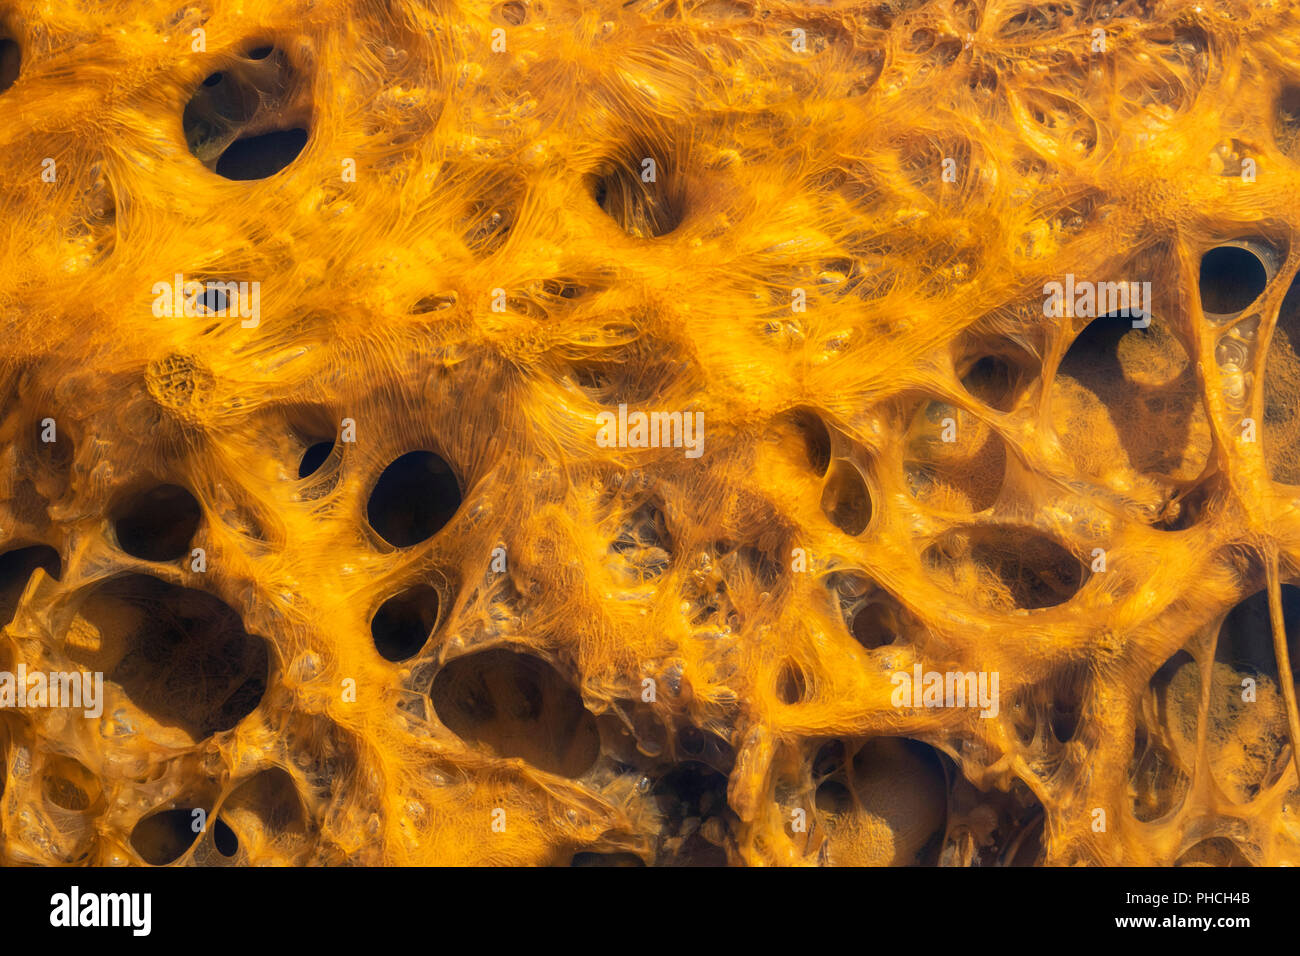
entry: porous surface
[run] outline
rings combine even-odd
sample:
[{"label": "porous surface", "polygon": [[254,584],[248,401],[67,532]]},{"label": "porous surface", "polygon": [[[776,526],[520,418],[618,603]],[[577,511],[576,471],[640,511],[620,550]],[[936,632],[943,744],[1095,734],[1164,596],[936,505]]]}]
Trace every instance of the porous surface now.
[{"label": "porous surface", "polygon": [[[763,0],[113,2],[6,0],[0,17],[0,670],[103,672],[103,715],[50,706],[0,709],[0,855],[8,864],[1270,864],[1300,861],[1294,688],[1300,605],[1300,292],[1289,295],[1300,257],[1300,18],[1288,3],[1245,0],[787,3]],[[619,408],[704,415],[704,449],[605,447],[596,417]],[[1149,281],[1151,320],[1044,314],[1045,284]],[[894,676],[921,671],[997,674],[999,710],[897,705]],[[209,293],[197,315],[159,314],[156,287],[177,277],[261,284],[255,323]]]}]

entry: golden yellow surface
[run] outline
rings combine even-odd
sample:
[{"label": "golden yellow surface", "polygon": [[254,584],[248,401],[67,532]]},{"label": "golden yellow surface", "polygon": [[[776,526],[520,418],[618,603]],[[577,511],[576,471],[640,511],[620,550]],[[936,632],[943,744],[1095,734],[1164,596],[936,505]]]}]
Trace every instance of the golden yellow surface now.
[{"label": "golden yellow surface", "polygon": [[[1300,294],[1283,303],[1300,258],[1300,17],[1289,2],[925,2],[256,0],[14,0],[1,19],[0,203],[0,669],[103,672],[103,715],[50,707],[0,709],[0,845],[4,862],[122,864],[1203,864],[1300,862],[1294,681],[1300,565]],[[1044,316],[1044,284],[1065,278],[1152,283],[1152,327],[1083,334],[1090,319]],[[703,413],[704,449],[602,447],[596,417],[617,408]],[[997,673],[1000,710],[894,706],[892,675],[924,671]],[[260,317],[156,314],[156,285],[177,277],[260,282]],[[274,175],[245,181],[218,174],[233,141],[289,128],[308,131],[303,151]],[[1206,252],[1234,241],[1268,279],[1258,297],[1201,268]],[[385,655],[371,632],[381,605],[407,594],[405,621],[427,641]],[[424,449],[447,463],[399,491],[371,496],[390,462]],[[335,441],[318,471],[298,477],[305,450]]]}]

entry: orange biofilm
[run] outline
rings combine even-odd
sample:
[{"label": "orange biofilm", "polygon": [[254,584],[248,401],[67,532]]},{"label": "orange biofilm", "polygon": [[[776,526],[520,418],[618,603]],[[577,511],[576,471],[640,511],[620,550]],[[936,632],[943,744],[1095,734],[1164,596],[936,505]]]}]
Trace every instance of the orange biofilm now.
[{"label": "orange biofilm", "polygon": [[[283,0],[0,2],[0,393],[0,671],[50,675],[46,705],[0,706],[0,848],[9,864],[1267,864],[1300,862],[1295,665],[1300,655],[1300,331],[1300,18],[1290,6],[1244,0],[786,3],[775,0]],[[59,674],[102,673],[103,712],[58,705]]]}]

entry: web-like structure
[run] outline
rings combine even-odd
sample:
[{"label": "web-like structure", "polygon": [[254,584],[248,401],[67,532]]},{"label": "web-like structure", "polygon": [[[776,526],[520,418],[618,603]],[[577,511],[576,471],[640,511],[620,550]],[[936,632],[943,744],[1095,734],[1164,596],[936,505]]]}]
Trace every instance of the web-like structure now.
[{"label": "web-like structure", "polygon": [[[5,0],[0,28],[0,673],[103,674],[102,711],[0,700],[0,854],[7,863],[878,864],[1269,864],[1300,861],[1295,680],[1300,637],[1300,283],[1300,16],[1286,2],[591,2]],[[640,442],[639,414],[671,440]]]}]

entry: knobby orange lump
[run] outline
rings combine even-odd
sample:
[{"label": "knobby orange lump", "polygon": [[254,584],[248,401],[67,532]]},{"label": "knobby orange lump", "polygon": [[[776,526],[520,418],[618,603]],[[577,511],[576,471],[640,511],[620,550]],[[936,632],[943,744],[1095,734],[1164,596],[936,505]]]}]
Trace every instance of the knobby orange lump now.
[{"label": "knobby orange lump", "polygon": [[1300,862],[1295,664],[1300,655],[1300,247],[1300,15],[1280,1],[770,3],[746,0],[571,2],[6,0],[0,12],[0,831],[6,864],[886,865],[1269,864]]}]

